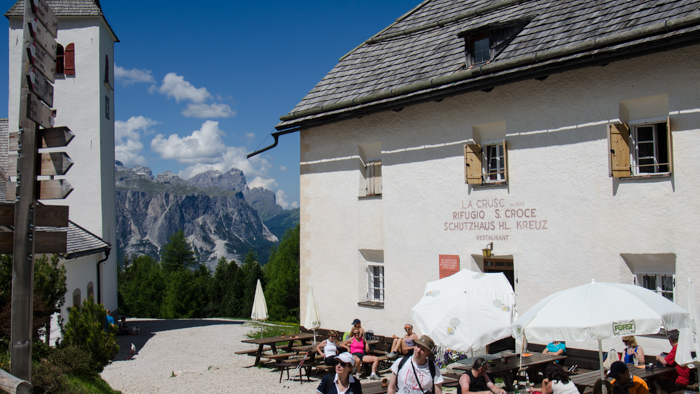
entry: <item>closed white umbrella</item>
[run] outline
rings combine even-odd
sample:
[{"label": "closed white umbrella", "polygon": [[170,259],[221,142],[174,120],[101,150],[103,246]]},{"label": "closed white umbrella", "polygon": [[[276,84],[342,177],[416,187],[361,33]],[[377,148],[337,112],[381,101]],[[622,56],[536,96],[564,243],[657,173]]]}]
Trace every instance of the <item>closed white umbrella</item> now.
[{"label": "closed white umbrella", "polygon": [[313,329],[314,333],[314,345],[316,345],[316,329],[321,327],[323,323],[320,314],[316,301],[314,296],[312,287],[310,287],[307,296],[307,300],[306,313],[304,323],[304,327]]},{"label": "closed white umbrella", "polygon": [[440,346],[462,352],[481,348],[497,340],[511,336],[511,326],[516,315],[514,293],[511,285],[502,273],[483,273],[466,270],[461,271],[446,278],[427,283],[423,297],[411,310],[410,314],[422,333],[429,336]]},{"label": "closed white umbrella", "polygon": [[524,337],[529,341],[550,342],[554,340],[567,341],[583,341],[587,339],[597,339],[599,346],[599,356],[602,378],[602,339],[632,335],[656,334],[662,327],[668,330],[686,327],[690,324],[688,312],[668,299],[652,291],[639,286],[613,283],[597,283],[593,280],[592,283],[564,290],[546,297],[517,319],[513,325],[513,336]]},{"label": "closed white umbrella", "polygon": [[[690,327],[680,329],[675,361],[679,364],[685,364],[693,362],[700,362],[700,308],[692,280],[688,278],[688,286],[686,291],[685,308],[690,313]],[[692,352],[695,352],[695,357],[693,357]]]},{"label": "closed white umbrella", "polygon": [[[260,280],[258,278],[257,282],[254,300],[251,316],[251,319],[260,321],[267,320],[268,316],[266,303]],[[261,338],[262,336],[262,329],[261,331]]]}]

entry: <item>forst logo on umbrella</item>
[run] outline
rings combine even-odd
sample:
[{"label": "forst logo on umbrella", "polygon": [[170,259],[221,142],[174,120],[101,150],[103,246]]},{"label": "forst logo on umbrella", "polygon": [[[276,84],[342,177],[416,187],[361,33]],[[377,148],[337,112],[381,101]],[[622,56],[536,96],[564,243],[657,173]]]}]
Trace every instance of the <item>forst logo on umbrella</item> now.
[{"label": "forst logo on umbrella", "polygon": [[634,320],[628,320],[630,321],[613,322],[613,335],[631,335],[635,334],[636,330],[636,326]]}]

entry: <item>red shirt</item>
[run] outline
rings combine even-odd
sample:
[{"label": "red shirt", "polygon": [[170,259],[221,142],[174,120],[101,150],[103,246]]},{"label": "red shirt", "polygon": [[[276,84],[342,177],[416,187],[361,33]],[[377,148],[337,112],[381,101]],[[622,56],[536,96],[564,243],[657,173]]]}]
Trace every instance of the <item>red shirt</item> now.
[{"label": "red shirt", "polygon": [[669,364],[668,365],[676,368],[677,377],[675,383],[680,386],[687,386],[689,383],[689,378],[690,372],[689,368],[684,366],[679,365],[675,362],[675,358],[677,346],[675,344],[669,354],[665,357],[665,361]]}]

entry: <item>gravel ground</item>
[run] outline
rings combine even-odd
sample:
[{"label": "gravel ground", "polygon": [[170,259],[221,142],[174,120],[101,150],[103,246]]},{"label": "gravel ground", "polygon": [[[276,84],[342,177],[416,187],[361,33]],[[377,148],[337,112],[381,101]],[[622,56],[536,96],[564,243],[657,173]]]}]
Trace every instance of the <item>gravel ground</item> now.
[{"label": "gravel ground", "polygon": [[[120,351],[111,364],[106,367],[101,376],[113,389],[121,391],[125,394],[140,393],[261,393],[281,392],[293,394],[298,393],[315,393],[319,378],[312,376],[312,382],[286,382],[286,377],[279,383],[279,374],[273,368],[245,368],[254,362],[254,358],[246,355],[235,355],[236,351],[250,349],[255,345],[240,343],[254,327],[234,321],[218,319],[168,320],[142,319],[130,319],[129,323],[142,329],[139,334],[119,337]],[[127,359],[132,342],[137,350],[132,359]]]}]

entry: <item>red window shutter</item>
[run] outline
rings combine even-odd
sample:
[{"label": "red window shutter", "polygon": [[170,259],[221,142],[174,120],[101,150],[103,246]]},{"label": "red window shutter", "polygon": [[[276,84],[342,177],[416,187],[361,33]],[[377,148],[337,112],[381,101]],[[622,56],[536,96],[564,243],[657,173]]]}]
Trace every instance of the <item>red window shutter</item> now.
[{"label": "red window shutter", "polygon": [[67,45],[65,49],[64,60],[64,69],[66,75],[75,75],[75,67],[74,48],[74,44],[72,43]]}]

